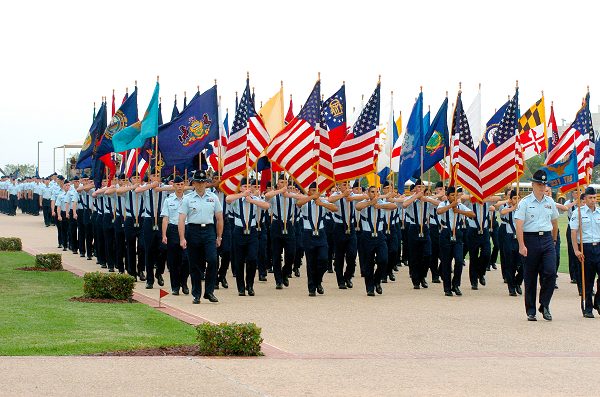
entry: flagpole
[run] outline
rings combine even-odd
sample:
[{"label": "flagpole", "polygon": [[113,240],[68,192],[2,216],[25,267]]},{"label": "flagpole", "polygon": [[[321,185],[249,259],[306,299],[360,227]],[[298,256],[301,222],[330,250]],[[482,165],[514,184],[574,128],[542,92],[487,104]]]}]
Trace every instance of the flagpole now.
[{"label": "flagpole", "polygon": [[[420,159],[420,175],[421,183],[422,183],[423,178],[424,158],[423,160],[424,155],[423,138],[424,140],[423,127],[423,121],[421,118],[420,122],[421,126],[421,136]],[[423,230],[424,224],[423,226],[424,209],[424,205],[422,200],[419,200],[419,202],[421,210],[421,218],[419,222],[420,224],[420,232],[419,237],[423,236]],[[420,92],[422,95],[422,86],[420,86]],[[415,218],[416,217],[420,214],[415,214]]]},{"label": "flagpole", "polygon": [[[451,180],[456,182],[456,176],[457,168],[459,167],[458,158],[456,164],[452,167],[452,153],[453,151],[451,147],[451,172],[452,170],[451,176]],[[452,227],[452,238],[455,242],[456,240],[457,213],[453,209],[454,215],[454,223]],[[459,82],[459,88],[457,97],[457,101],[455,105],[453,117],[453,123],[452,127],[454,127],[454,121],[455,121],[454,117],[456,114],[456,108],[458,105],[458,101],[462,92],[462,84],[463,83]],[[458,184],[455,188],[455,200],[458,201]],[[453,142],[452,138],[450,142]]]},{"label": "flagpole", "polygon": [[387,137],[389,144],[387,145],[390,149],[389,154],[389,172],[388,179],[392,178],[392,189],[393,187],[393,181],[392,158],[392,154],[394,143],[394,126],[395,122],[393,110],[393,91],[390,92],[391,96],[392,118],[391,122],[392,121],[391,129],[392,130],[388,131]]},{"label": "flagpole", "polygon": [[[582,223],[581,208],[581,189],[579,183],[577,185],[577,195],[578,217],[578,228],[579,246],[579,250],[583,253]],[[581,264],[581,292],[582,290],[581,299],[581,307],[583,312],[585,313],[585,299],[586,301],[585,292],[585,267],[584,263],[585,261],[585,257],[580,260]]]},{"label": "flagpole", "polygon": [[[138,199],[138,195],[136,192],[135,197],[135,210],[136,208],[135,215],[135,225],[133,226],[138,227],[139,225],[139,220]],[[138,159],[139,151],[136,147],[135,152],[135,172],[136,178],[140,178],[138,167]]]}]

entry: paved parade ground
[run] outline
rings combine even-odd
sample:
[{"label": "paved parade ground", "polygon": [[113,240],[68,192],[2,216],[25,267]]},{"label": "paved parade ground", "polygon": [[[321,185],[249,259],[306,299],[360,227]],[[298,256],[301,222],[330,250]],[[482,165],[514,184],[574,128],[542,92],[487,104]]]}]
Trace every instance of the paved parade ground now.
[{"label": "paved parade ground", "polygon": [[[444,297],[441,284],[430,284],[429,289],[413,290],[405,267],[400,268],[396,282],[383,284],[383,296],[367,297],[362,279],[355,277],[353,289],[339,291],[333,274],[325,274],[325,296],[308,297],[304,267],[301,278],[290,278],[290,287],[277,291],[271,273],[268,282],[256,282],[256,296],[237,296],[233,277],[228,273],[230,288],[214,291],[220,302],[212,305],[203,299],[200,305],[193,305],[191,296],[168,296],[162,300],[168,311],[190,322],[254,322],[262,328],[265,357],[240,359],[180,357],[0,357],[0,395],[87,395],[216,395],[246,396],[329,395],[333,396],[426,395],[600,395],[600,384],[596,381],[600,363],[599,320],[582,318],[576,286],[569,283],[568,275],[559,274],[560,289],[556,290],[550,307],[554,320],[546,323],[539,314],[537,322],[527,322],[522,297],[509,297],[499,270],[488,272],[486,287],[471,291],[463,273],[462,297]],[[35,253],[61,252],[65,268],[78,273],[101,270],[95,262],[57,249],[55,228],[44,228],[42,218],[19,214],[15,217],[0,216],[0,235],[21,237],[26,252]],[[136,299],[155,305],[159,289],[145,290],[142,281],[136,284]],[[165,287],[170,284],[165,273]]]}]

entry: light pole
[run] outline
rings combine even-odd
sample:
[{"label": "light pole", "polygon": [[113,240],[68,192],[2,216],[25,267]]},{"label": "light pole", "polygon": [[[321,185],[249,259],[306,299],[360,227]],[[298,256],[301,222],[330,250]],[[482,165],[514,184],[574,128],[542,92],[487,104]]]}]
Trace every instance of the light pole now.
[{"label": "light pole", "polygon": [[37,168],[36,173],[39,178],[40,168],[39,169],[40,164],[39,156],[40,150],[40,144],[44,142],[41,141],[38,141],[37,144]]}]

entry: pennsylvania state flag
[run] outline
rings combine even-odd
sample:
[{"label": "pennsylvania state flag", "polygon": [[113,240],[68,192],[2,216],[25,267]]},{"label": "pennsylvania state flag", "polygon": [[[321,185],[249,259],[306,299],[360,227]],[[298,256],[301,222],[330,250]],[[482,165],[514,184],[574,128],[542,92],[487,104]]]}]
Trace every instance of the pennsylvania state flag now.
[{"label": "pennsylvania state flag", "polygon": [[[444,153],[449,154],[449,134],[447,120],[448,102],[448,98],[445,98],[431,125],[427,125],[428,131],[424,139],[424,147],[423,170],[421,173],[420,166],[413,175],[414,178],[418,178],[422,174],[423,174],[433,167],[443,159]],[[428,121],[424,119],[424,127],[426,126],[425,122]]]},{"label": "pennsylvania state flag", "polygon": [[172,172],[173,166],[180,170],[186,169],[190,170],[194,169],[194,160],[202,150],[206,148],[210,142],[219,139],[218,104],[217,87],[216,85],[200,95],[196,95],[175,119],[159,127],[158,146],[164,162],[163,169]]},{"label": "pennsylvania state flag", "polygon": [[542,167],[541,170],[545,171],[547,176],[547,186],[554,188],[565,186],[578,182],[578,176],[577,155],[576,150],[572,150],[571,154],[564,160]]},{"label": "pennsylvania state flag", "polygon": [[107,120],[107,110],[106,103],[102,103],[102,104],[96,115],[82,146],[76,166],[77,169],[92,168],[92,163],[91,158],[99,138],[101,137],[106,128]]},{"label": "pennsylvania state flag", "polygon": [[113,144],[113,138],[115,134],[138,121],[137,94],[137,86],[133,92],[122,104],[112,118],[101,137],[96,153],[96,157],[101,157],[108,153],[115,152]]},{"label": "pennsylvania state flag", "polygon": [[113,135],[112,140],[115,152],[122,152],[130,149],[139,148],[144,145],[146,139],[156,136],[158,132],[159,116],[159,83],[157,82],[150,102],[142,120],[135,123],[125,128]]}]

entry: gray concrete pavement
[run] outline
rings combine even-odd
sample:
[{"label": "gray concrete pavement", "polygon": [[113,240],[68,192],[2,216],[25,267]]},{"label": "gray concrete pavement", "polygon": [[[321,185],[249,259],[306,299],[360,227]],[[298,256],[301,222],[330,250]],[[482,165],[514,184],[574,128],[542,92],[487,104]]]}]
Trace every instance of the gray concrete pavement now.
[{"label": "gray concrete pavement", "polygon": [[[498,270],[488,273],[488,285],[477,291],[470,291],[467,278],[463,277],[463,297],[444,297],[440,284],[431,284],[429,289],[413,290],[405,267],[398,274],[398,282],[385,284],[383,296],[366,297],[363,280],[356,276],[352,290],[338,290],[333,273],[325,276],[325,295],[309,299],[302,267],[302,278],[292,278],[289,289],[276,290],[271,274],[267,283],[256,282],[256,297],[237,297],[233,278],[229,274],[230,289],[215,291],[220,303],[192,305],[190,296],[169,296],[163,299],[163,303],[213,322],[252,321],[263,328],[264,341],[282,353],[258,359],[142,358],[75,357],[71,358],[0,358],[1,377],[0,390],[13,390],[19,395],[29,395],[40,389],[62,391],[64,396],[86,390],[86,394],[113,392],[123,394],[153,395],[155,386],[163,394],[172,383],[172,374],[182,373],[196,394],[205,389],[216,395],[473,395],[600,395],[600,388],[594,380],[600,360],[600,345],[598,338],[600,319],[584,319],[581,315],[576,287],[568,282],[568,276],[562,275],[552,302],[553,322],[545,322],[539,317],[536,323],[526,322],[522,297],[509,297]],[[55,228],[43,228],[41,218],[21,215],[13,218],[0,216],[0,234],[21,237],[25,246],[39,252],[57,252]],[[66,251],[62,257],[66,264],[85,271],[99,270],[99,266]],[[158,298],[158,289],[146,290],[140,281],[135,292],[154,298]],[[172,395],[185,395],[189,389],[175,388]],[[47,374],[43,377],[31,376],[37,372]],[[105,385],[99,389],[94,389],[99,382]]]}]

